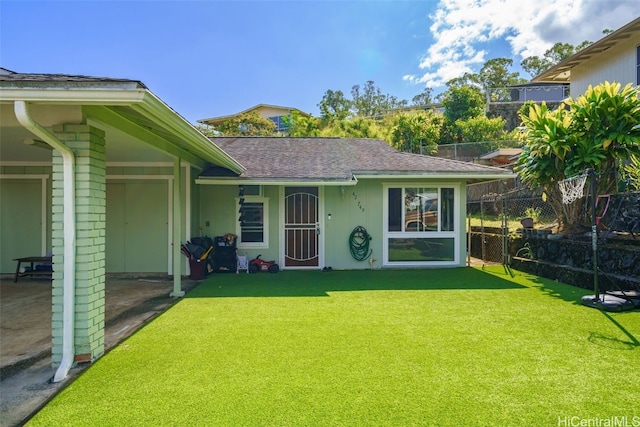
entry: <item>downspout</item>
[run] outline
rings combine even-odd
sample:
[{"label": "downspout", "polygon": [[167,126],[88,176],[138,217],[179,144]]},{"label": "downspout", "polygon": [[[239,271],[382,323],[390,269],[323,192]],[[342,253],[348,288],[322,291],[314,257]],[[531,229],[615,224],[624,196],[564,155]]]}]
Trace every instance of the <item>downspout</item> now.
[{"label": "downspout", "polygon": [[53,378],[53,382],[60,382],[66,377],[73,363],[74,357],[74,336],[75,272],[76,268],[75,245],[75,159],[73,151],[61,141],[52,133],[34,121],[30,115],[28,105],[25,101],[15,101],[14,106],[15,115],[22,126],[61,153],[63,160],[63,252],[64,259],[63,272],[63,328],[62,345],[63,349],[62,360]]}]

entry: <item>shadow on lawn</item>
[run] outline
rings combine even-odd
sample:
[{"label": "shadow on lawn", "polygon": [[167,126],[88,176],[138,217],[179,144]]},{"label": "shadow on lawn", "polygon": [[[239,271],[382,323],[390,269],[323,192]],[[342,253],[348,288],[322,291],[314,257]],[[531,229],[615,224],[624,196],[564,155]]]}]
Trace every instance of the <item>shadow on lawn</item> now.
[{"label": "shadow on lawn", "polygon": [[[590,334],[589,341],[595,344],[610,348],[628,350],[633,350],[640,347],[640,343],[636,337],[628,330],[608,313],[604,312],[601,312],[605,317],[625,335],[628,340],[622,340],[615,337],[593,332]],[[617,313],[617,315],[624,314],[622,313]],[[623,313],[628,315],[629,312]]]},{"label": "shadow on lawn", "polygon": [[538,289],[549,296],[560,299],[566,302],[572,303],[576,305],[580,305],[581,297],[590,293],[588,290],[564,283],[523,272],[518,271],[516,274],[526,278],[528,282],[532,283],[534,287]]},{"label": "shadow on lawn", "polygon": [[295,297],[328,296],[329,292],[349,291],[406,290],[489,290],[525,288],[522,285],[473,268],[453,269],[387,270],[306,271],[282,271],[276,274],[267,273],[245,274],[212,274],[200,285],[185,296],[189,298],[230,297]]}]

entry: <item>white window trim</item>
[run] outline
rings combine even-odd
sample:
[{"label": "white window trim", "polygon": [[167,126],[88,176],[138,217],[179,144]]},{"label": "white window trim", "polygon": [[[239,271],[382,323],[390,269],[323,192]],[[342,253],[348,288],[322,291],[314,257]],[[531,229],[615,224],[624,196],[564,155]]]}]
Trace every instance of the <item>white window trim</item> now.
[{"label": "white window trim", "polygon": [[[460,234],[460,191],[461,183],[445,182],[430,183],[420,182],[401,182],[397,183],[383,183],[383,254],[382,267],[417,266],[450,266],[459,265],[460,260],[459,257],[461,241]],[[442,188],[454,188],[454,204],[456,208],[454,211],[454,231],[438,231],[420,232],[388,231],[388,210],[389,206],[388,193],[388,188],[409,188],[412,187],[424,187],[437,188],[439,195]],[[454,238],[454,261],[389,261],[389,238],[410,238]],[[438,223],[440,223],[441,212],[438,208]]]},{"label": "white window trim", "polygon": [[236,225],[236,235],[238,236],[237,247],[240,249],[267,249],[269,246],[269,198],[258,196],[243,196],[244,201],[248,203],[263,203],[263,242],[255,242],[243,243],[241,240],[241,228],[239,219],[240,217],[239,208],[239,197],[235,199]]}]

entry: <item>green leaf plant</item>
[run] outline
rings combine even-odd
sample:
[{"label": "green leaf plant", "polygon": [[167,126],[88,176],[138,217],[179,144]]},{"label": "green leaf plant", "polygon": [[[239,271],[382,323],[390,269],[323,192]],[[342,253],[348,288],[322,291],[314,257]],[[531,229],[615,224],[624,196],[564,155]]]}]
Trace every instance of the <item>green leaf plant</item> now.
[{"label": "green leaf plant", "polygon": [[597,186],[598,194],[607,194],[614,191],[619,180],[619,173],[625,162],[640,155],[640,101],[637,88],[628,83],[623,89],[619,82],[605,82],[596,86],[589,86],[585,93],[574,99],[569,97],[556,110],[549,110],[546,104],[528,106],[528,114],[520,114],[525,129],[523,151],[517,162],[516,171],[524,184],[532,188],[542,188],[550,197],[550,201],[560,221],[560,228],[576,225],[577,216],[581,208],[581,200],[568,207],[562,204],[558,181],[578,175],[591,168],[598,175]]}]

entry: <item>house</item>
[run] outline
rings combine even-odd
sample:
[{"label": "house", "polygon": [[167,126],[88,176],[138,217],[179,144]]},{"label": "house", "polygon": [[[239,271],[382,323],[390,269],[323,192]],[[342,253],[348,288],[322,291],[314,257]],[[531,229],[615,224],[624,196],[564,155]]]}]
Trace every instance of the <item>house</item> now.
[{"label": "house", "polygon": [[531,82],[539,82],[570,83],[570,92],[574,98],[586,92],[589,85],[595,86],[606,81],[612,82],[617,81],[623,86],[627,84],[640,85],[640,17],[632,21],[547,70],[535,77]]},{"label": "house", "polygon": [[220,137],[211,139],[217,146],[247,168],[239,174],[217,166],[205,169],[195,181],[200,187],[200,215],[205,224],[212,224],[205,232],[211,235],[237,234],[239,251],[277,260],[284,269],[324,268],[341,269],[371,268],[369,264],[351,256],[349,238],[355,228],[364,227],[371,238],[369,245],[373,257],[378,260],[375,268],[421,267],[445,266],[454,267],[464,266],[466,249],[465,228],[466,185],[470,183],[514,177],[510,171],[464,162],[399,152],[381,140],[361,139],[321,138]]},{"label": "house", "polygon": [[[15,272],[15,258],[53,253],[52,302],[52,363],[57,369],[54,382],[64,379],[74,362],[95,360],[104,353],[105,274],[110,273],[161,273],[173,276],[173,297],[182,297],[181,277],[190,270],[178,244],[198,235],[201,229],[210,236],[237,234],[239,251],[278,260],[284,269],[316,268],[377,268],[464,266],[465,242],[465,186],[470,183],[513,177],[511,172],[486,166],[397,152],[382,141],[361,139],[207,138],[136,80],[54,74],[24,74],[0,68],[0,273],[11,275]],[[352,232],[358,225],[368,231],[370,252],[360,261],[351,256]],[[374,257],[381,261],[368,263]]]},{"label": "house", "polygon": [[288,123],[286,118],[290,117],[292,112],[295,112],[308,118],[311,115],[295,108],[280,106],[265,104],[259,104],[255,106],[232,115],[221,116],[198,120],[199,123],[214,127],[225,122],[226,121],[244,114],[255,112],[259,114],[260,117],[272,120],[276,126],[276,132],[288,132]]},{"label": "house", "polygon": [[548,102],[561,102],[569,96],[569,83],[541,83],[528,83],[509,86],[509,90],[511,102],[519,102],[523,103],[529,101],[539,103],[543,101]]},{"label": "house", "polygon": [[141,81],[56,74],[25,74],[0,69],[0,273],[14,274],[16,266],[15,258],[53,254],[52,301],[52,364],[58,368],[54,380],[61,381],[75,362],[96,360],[104,351],[105,272],[162,272],[173,276],[173,297],[182,296],[181,277],[188,269],[178,243],[189,238],[194,227],[193,217],[197,200],[193,193],[193,177],[208,165],[217,165],[239,173],[245,169],[159,99]]},{"label": "house", "polygon": [[508,167],[512,168],[522,152],[522,148],[500,148],[474,159],[474,163],[479,164],[500,167]]}]

